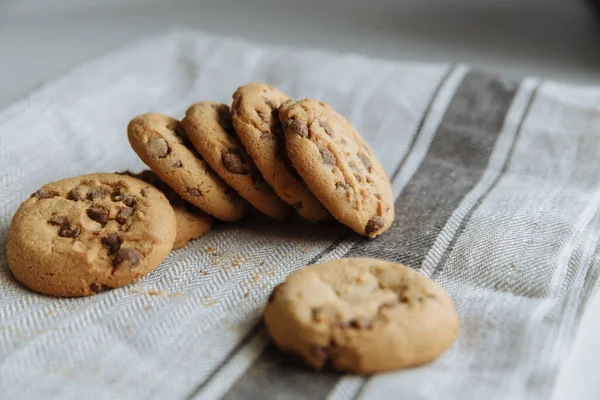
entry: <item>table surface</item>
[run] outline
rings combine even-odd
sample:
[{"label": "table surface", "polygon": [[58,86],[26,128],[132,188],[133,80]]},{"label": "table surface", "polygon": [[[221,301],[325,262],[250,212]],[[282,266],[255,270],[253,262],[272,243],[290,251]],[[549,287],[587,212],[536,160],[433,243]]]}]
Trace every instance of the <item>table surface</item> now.
[{"label": "table surface", "polygon": [[[115,49],[125,43],[179,25],[263,42],[359,53],[384,58],[414,61],[462,62],[510,76],[532,75],[566,82],[600,85],[600,17],[583,1],[546,0],[542,3],[535,0],[431,0],[424,2],[417,0],[340,0],[324,2],[320,0],[287,1],[281,0],[258,0],[251,2],[228,0],[185,1],[137,0],[0,0],[0,110],[22,98],[45,82],[64,74],[77,65]],[[596,296],[588,306],[574,343],[558,378],[553,400],[595,399],[600,391],[600,380],[596,377],[600,362],[600,320],[593,317],[600,312],[600,296]]]}]

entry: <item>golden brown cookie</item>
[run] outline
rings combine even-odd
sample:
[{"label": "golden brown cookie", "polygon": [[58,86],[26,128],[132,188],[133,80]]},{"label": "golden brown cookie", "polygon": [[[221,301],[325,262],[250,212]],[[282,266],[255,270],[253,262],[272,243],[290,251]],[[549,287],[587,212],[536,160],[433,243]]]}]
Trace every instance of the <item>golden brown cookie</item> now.
[{"label": "golden brown cookie", "polygon": [[267,330],[279,348],[299,354],[311,367],[321,368],[328,364],[337,370],[363,374],[368,374],[423,364],[434,360],[446,351],[458,337],[459,323],[452,301],[445,291],[428,278],[405,266],[374,259],[348,258],[308,266],[291,274],[284,283],[275,288],[265,309],[264,320]]},{"label": "golden brown cookie", "polygon": [[261,173],[267,183],[272,186],[278,196],[297,210],[300,215],[314,222],[321,221],[329,217],[329,213],[305,185],[290,164],[285,151],[285,144],[280,123],[278,117],[278,107],[289,98],[278,90],[266,84],[252,83],[238,88],[233,97],[232,113],[233,125],[241,142]]},{"label": "golden brown cookie", "polygon": [[228,184],[237,191],[239,195],[260,211],[278,221],[282,221],[288,218],[292,211],[288,204],[282,201],[265,181],[248,155],[236,135],[232,125],[230,109],[228,105],[206,102],[199,102],[191,106],[187,111],[182,124],[191,142],[203,158],[218,175]]},{"label": "golden brown cookie", "polygon": [[286,148],[288,156],[296,170],[314,194],[335,218],[361,235],[373,238],[386,231],[394,220],[393,193],[391,184],[382,166],[367,143],[349,122],[325,103],[310,99],[306,99],[296,102],[288,101],[279,108],[279,117],[285,129]]},{"label": "golden brown cookie", "polygon": [[168,199],[173,209],[175,214],[177,234],[173,246],[173,250],[183,248],[191,240],[198,238],[211,230],[215,219],[189,203],[185,202],[176,192],[163,182],[159,178],[155,173],[149,170],[145,170],[138,174],[126,172],[124,174],[140,179],[152,185],[161,191]]},{"label": "golden brown cookie", "polygon": [[142,181],[128,176],[98,173],[70,178],[45,185],[20,205],[11,222],[7,251],[9,266],[17,280],[34,291],[51,295],[68,297],[91,295],[107,289],[120,287],[133,282],[155,269],[171,251],[176,236],[175,215],[168,201],[160,191]]},{"label": "golden brown cookie", "polygon": [[138,116],[131,121],[128,126],[128,136],[131,146],[141,159],[147,165],[167,184],[172,188],[185,200],[217,218],[226,221],[238,221],[245,215],[248,209],[248,203],[240,198],[234,190],[223,182],[200,156],[196,154],[188,140],[182,126],[176,119],[157,113],[150,113]]}]

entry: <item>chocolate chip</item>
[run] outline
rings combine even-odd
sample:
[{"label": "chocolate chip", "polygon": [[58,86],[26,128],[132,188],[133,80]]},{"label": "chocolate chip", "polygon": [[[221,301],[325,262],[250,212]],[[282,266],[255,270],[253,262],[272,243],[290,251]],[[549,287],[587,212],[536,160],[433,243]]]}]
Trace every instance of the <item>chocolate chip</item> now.
[{"label": "chocolate chip", "polygon": [[191,196],[196,197],[201,197],[202,195],[201,191],[199,189],[195,188],[187,188],[185,192]]},{"label": "chocolate chip", "polygon": [[348,322],[349,327],[353,329],[367,329],[371,328],[372,324],[372,319],[370,318],[357,318]]},{"label": "chocolate chip", "polygon": [[110,289],[112,288],[104,284],[91,283],[93,284],[90,285],[90,290],[95,293],[100,293]]},{"label": "chocolate chip", "polygon": [[296,210],[300,210],[302,207],[302,202],[298,202],[291,204],[291,207],[295,209]]},{"label": "chocolate chip", "polygon": [[233,173],[245,175],[249,173],[251,169],[249,162],[245,158],[240,149],[230,148],[226,153],[222,153],[221,160],[226,169]]},{"label": "chocolate chip", "polygon": [[70,190],[67,194],[66,198],[69,200],[76,201],[81,201],[85,200],[86,196],[84,192],[80,189],[75,188]]},{"label": "chocolate chip", "polygon": [[340,321],[337,325],[342,329],[367,329],[371,327],[372,325],[372,319],[370,318],[366,318],[362,317],[360,318],[356,318],[349,321]]},{"label": "chocolate chip", "polygon": [[122,202],[126,205],[130,207],[135,206],[137,201],[134,195],[126,193],[122,194],[119,194],[113,197],[113,201]]},{"label": "chocolate chip", "polygon": [[88,201],[89,200],[96,200],[105,196],[110,196],[111,192],[109,188],[104,186],[96,186],[91,188],[90,188],[87,194]]},{"label": "chocolate chip", "polygon": [[70,224],[66,223],[61,226],[61,227],[59,231],[59,235],[60,237],[71,238],[76,238],[80,236],[82,230],[80,226],[78,225],[72,227]]},{"label": "chocolate chip", "polygon": [[80,235],[82,230],[79,225],[73,226],[69,223],[67,218],[64,216],[57,216],[59,217],[54,217],[48,221],[52,225],[56,226],[60,226],[58,234],[60,237],[71,238],[76,238]]},{"label": "chocolate chip", "polygon": [[373,216],[368,222],[365,227],[365,231],[367,235],[370,235],[376,232],[382,228],[383,228],[385,221],[382,217],[378,216]]},{"label": "chocolate chip", "polygon": [[113,262],[113,267],[117,267],[119,265],[124,262],[128,262],[129,266],[133,268],[140,264],[141,258],[141,254],[136,249],[130,248],[122,248],[117,251],[114,257]]},{"label": "chocolate chip", "polygon": [[54,217],[48,221],[51,225],[57,226],[61,226],[67,222],[67,218],[64,216],[57,216],[59,217]]},{"label": "chocolate chip", "polygon": [[181,161],[179,160],[175,161],[171,166],[171,168],[178,169],[176,168],[181,168],[183,166]]},{"label": "chocolate chip", "polygon": [[108,209],[104,208],[105,207],[95,206],[93,205],[86,210],[86,213],[89,218],[103,225],[106,224],[106,223],[108,219],[109,213]]},{"label": "chocolate chip", "polygon": [[303,138],[305,138],[309,136],[308,128],[298,120],[291,120],[287,125],[287,129],[289,129],[298,135]]},{"label": "chocolate chip", "polygon": [[33,194],[32,197],[37,197],[40,199],[45,199],[54,197],[58,196],[58,193],[53,191],[48,191],[42,188],[43,189],[40,189]]},{"label": "chocolate chip", "polygon": [[253,182],[255,186],[259,191],[269,193],[267,192],[272,192],[272,188],[271,187],[258,172],[253,177]]},{"label": "chocolate chip", "polygon": [[337,160],[333,152],[332,152],[327,148],[321,148],[323,149],[319,149],[322,160],[327,164],[331,165],[335,165],[337,164]]},{"label": "chocolate chip", "polygon": [[135,209],[127,206],[127,207],[120,208],[120,209],[117,214],[116,219],[121,225],[126,223],[127,219],[134,213]]},{"label": "chocolate chip", "polygon": [[357,156],[369,173],[370,172],[372,171],[372,165],[371,161],[369,157],[363,153],[358,153]]},{"label": "chocolate chip", "polygon": [[108,255],[112,255],[118,252],[121,246],[122,242],[122,241],[118,234],[114,232],[111,232],[105,237],[101,239],[101,243],[109,248]]},{"label": "chocolate chip", "polygon": [[166,140],[162,138],[152,138],[148,143],[148,149],[151,154],[158,158],[163,158],[167,156],[171,151],[169,146]]},{"label": "chocolate chip", "polygon": [[324,129],[327,135],[331,137],[333,136],[333,130],[331,126],[326,120],[322,119],[321,118],[318,122],[320,126]]}]

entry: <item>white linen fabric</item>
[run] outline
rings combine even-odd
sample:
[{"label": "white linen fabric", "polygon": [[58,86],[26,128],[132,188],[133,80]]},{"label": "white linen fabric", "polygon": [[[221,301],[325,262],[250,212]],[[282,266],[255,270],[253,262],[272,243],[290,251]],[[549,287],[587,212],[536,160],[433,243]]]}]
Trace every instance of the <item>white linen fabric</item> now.
[{"label": "white linen fabric", "polygon": [[[579,318],[596,285],[599,271],[600,191],[600,88],[575,87],[532,79],[509,81],[464,66],[390,62],[357,56],[259,45],[178,29],[146,40],[83,66],[0,113],[0,397],[8,399],[60,398],[95,399],[271,398],[546,399],[550,395],[560,362],[568,349]],[[126,141],[126,124],[136,114],[157,110],[180,118],[189,104],[202,99],[229,103],[236,86],[252,81],[272,83],[294,98],[313,97],[330,103],[360,130],[380,158],[394,185],[396,222],[384,236],[369,242],[340,227],[328,231],[299,220],[280,225],[255,214],[240,224],[220,224],[209,234],[172,253],[154,272],[133,285],[87,298],[60,299],[34,294],[17,283],[7,268],[5,250],[10,220],[20,203],[44,183],[84,173],[144,169]],[[347,256],[370,256],[401,262],[438,281],[454,298],[462,324],[457,343],[436,362],[419,368],[365,377],[306,370],[274,350],[260,321],[262,310],[272,288],[305,264]]]}]

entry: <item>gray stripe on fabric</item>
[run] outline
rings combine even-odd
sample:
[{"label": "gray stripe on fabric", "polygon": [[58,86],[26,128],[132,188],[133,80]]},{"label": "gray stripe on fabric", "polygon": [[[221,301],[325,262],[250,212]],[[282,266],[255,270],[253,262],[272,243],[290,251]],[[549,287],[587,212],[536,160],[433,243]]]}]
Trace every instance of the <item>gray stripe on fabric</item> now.
[{"label": "gray stripe on fabric", "polygon": [[[435,240],[444,223],[465,196],[479,180],[485,169],[518,86],[514,83],[504,83],[475,72],[466,75],[449,106],[436,132],[431,146],[416,173],[396,202],[396,216],[405,215],[397,210],[408,197],[404,194],[408,189],[410,196],[415,196],[415,187],[424,188],[434,170],[447,166],[442,172],[461,182],[457,190],[452,191],[451,201],[444,203],[444,213],[429,214],[433,219],[429,224],[422,220],[418,221],[426,226],[441,224],[432,237],[427,236],[425,250],[422,259]],[[271,345],[254,363],[223,398],[233,400],[248,396],[304,398],[324,398],[337,385],[341,375],[330,372],[314,374],[287,361],[289,358],[277,353]],[[370,256],[384,258],[384,256],[372,252],[372,243],[378,243],[381,238],[375,241],[361,240],[352,247],[346,256],[361,257]],[[402,229],[395,229],[385,235],[389,243],[402,243],[406,234]],[[448,187],[439,184],[440,180],[434,180],[429,188],[430,192],[435,194],[437,198],[442,196]],[[470,117],[471,107],[480,107],[472,111],[476,113],[484,112],[485,116]],[[463,154],[474,153],[474,159],[463,161]],[[455,174],[456,165],[463,167]],[[260,376],[268,385],[261,385]],[[418,197],[413,203],[420,203]],[[396,175],[402,168],[397,168]]]},{"label": "gray stripe on fabric", "polygon": [[[539,86],[539,82],[535,81],[528,81],[522,85],[530,87],[524,89],[522,94],[526,103],[525,107],[520,106],[521,110],[517,110],[520,114],[517,126],[511,130],[512,135],[507,140],[508,150],[503,152],[502,157],[502,165],[495,172],[491,167],[488,171],[490,174],[488,187],[470,204],[465,205],[468,209],[460,219],[460,223],[454,232],[451,239],[445,247],[444,251],[438,262],[434,266],[432,271],[426,271],[428,276],[434,279],[443,267],[449,255],[460,235],[470,220],[473,214],[485,199],[496,186],[502,177],[506,172],[514,154],[514,150],[520,135],[529,110],[535,100]],[[483,184],[486,177],[481,180]],[[491,176],[494,172],[496,176]]]}]

